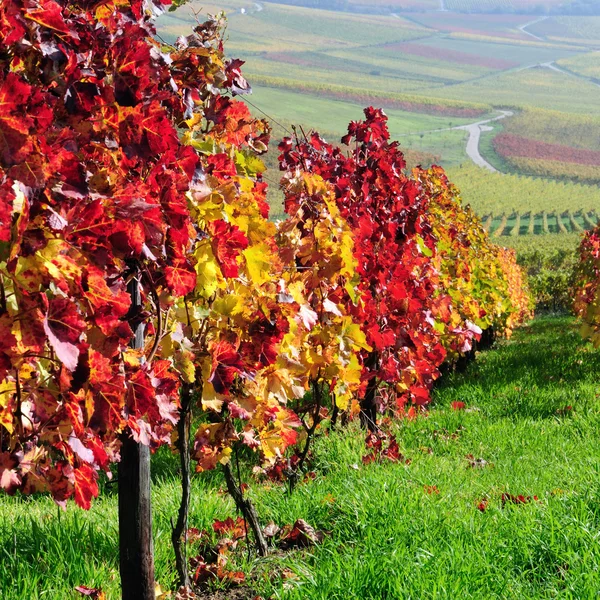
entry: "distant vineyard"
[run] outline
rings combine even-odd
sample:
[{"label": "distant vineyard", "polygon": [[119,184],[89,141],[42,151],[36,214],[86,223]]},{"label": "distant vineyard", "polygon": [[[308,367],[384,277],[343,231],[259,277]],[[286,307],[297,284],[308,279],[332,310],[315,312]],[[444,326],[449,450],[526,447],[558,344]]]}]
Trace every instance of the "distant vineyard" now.
[{"label": "distant vineyard", "polygon": [[528,108],[503,123],[504,132],[495,137],[492,143],[494,151],[501,156],[508,167],[523,174],[536,176],[568,179],[586,183],[600,182],[600,116],[566,114],[562,112]]},{"label": "distant vineyard", "polygon": [[600,17],[588,16],[559,16],[541,21],[529,27],[528,30],[536,35],[541,36],[549,40],[556,41],[563,41],[581,43],[588,43],[595,45],[600,39]]},{"label": "distant vineyard", "polygon": [[464,32],[457,31],[451,33],[450,36],[455,39],[460,39],[477,42],[504,44],[510,43],[512,45],[535,48],[543,48],[554,49],[561,48],[576,51],[581,49],[578,45],[574,45],[558,44],[551,41],[536,41],[533,39],[517,38],[505,39],[503,35],[498,35],[494,33],[488,34]]},{"label": "distant vineyard", "polygon": [[572,147],[562,144],[554,144],[531,139],[521,136],[509,133],[502,133],[494,138],[493,146],[496,152],[505,159],[519,157],[564,162],[591,166],[600,165],[600,151],[586,150]]},{"label": "distant vineyard", "polygon": [[399,52],[400,53],[413,55],[431,59],[483,67],[485,68],[503,70],[518,66],[519,63],[501,58],[487,57],[454,50],[445,49],[429,45],[413,43],[397,43],[384,46],[385,49]]},{"label": "distant vineyard", "polygon": [[[585,224],[583,214],[600,208],[600,190],[598,186],[556,181],[538,178],[489,172],[472,165],[448,170],[450,180],[460,189],[463,201],[469,203],[482,217],[491,214],[497,216],[516,213],[523,215],[529,213],[540,216],[543,211],[565,213],[570,210],[582,216],[576,218],[578,223],[584,228],[590,228],[589,224]],[[527,224],[523,220],[522,227]]]},{"label": "distant vineyard", "polygon": [[[600,62],[597,51],[596,52],[578,55],[558,61],[558,65],[562,68],[566,69],[576,74],[591,78],[598,81],[600,84]],[[600,40],[600,30],[598,33],[598,40]]]},{"label": "distant vineyard", "polygon": [[462,12],[482,13],[483,12],[499,12],[503,11],[512,12],[540,12],[547,9],[560,6],[569,3],[564,0],[463,0],[446,0],[446,7],[451,10]]},{"label": "distant vineyard", "polygon": [[509,0],[446,0],[446,6],[449,10],[473,12],[474,13],[489,11],[498,9],[503,10],[510,10],[512,7],[512,2]]},{"label": "distant vineyard", "polygon": [[600,166],[595,166],[583,165],[549,160],[535,159],[523,157],[508,157],[504,159],[506,164],[516,171],[523,174],[538,177],[548,177],[580,182],[590,184],[600,181]]},{"label": "distant vineyard", "polygon": [[365,90],[358,90],[347,86],[318,84],[305,81],[297,81],[279,77],[260,76],[256,75],[252,79],[254,84],[316,94],[322,97],[326,97],[338,100],[353,102],[364,105],[375,104],[381,107],[435,115],[465,117],[479,117],[491,111],[491,107],[483,103],[475,103],[400,94],[388,94]]},{"label": "distant vineyard", "polygon": [[570,234],[577,234],[595,227],[599,220],[598,214],[594,211],[587,211],[583,210],[575,212],[567,211],[562,212],[558,211],[534,213],[530,212],[523,212],[504,213],[500,215],[489,214],[484,216],[484,227],[494,238],[505,237],[531,236],[559,234],[563,235]]},{"label": "distant vineyard", "polygon": [[[550,111],[575,114],[582,117],[589,117],[589,115],[598,115],[598,100],[600,96],[600,88],[586,80],[540,67],[504,72],[494,77],[489,77],[452,86],[444,90],[444,97],[460,100],[488,103],[498,106],[512,107],[522,110],[534,107]],[[521,136],[525,134],[519,131],[514,131]],[[500,47],[497,52],[502,52],[504,48]],[[588,135],[594,133],[593,129]],[[436,89],[433,93],[438,93]]]},{"label": "distant vineyard", "polygon": [[[600,117],[597,113],[593,114],[571,114],[550,110],[527,108],[510,119],[506,120],[503,124],[505,132],[552,144],[558,144],[586,150],[600,151]],[[600,58],[596,55],[596,64],[600,63]]]},{"label": "distant vineyard", "polygon": [[519,15],[481,14],[459,14],[439,11],[419,14],[411,16],[412,20],[431,28],[445,33],[456,32],[498,36],[509,38],[526,39],[530,36],[518,30],[518,26],[523,24],[523,17]]}]

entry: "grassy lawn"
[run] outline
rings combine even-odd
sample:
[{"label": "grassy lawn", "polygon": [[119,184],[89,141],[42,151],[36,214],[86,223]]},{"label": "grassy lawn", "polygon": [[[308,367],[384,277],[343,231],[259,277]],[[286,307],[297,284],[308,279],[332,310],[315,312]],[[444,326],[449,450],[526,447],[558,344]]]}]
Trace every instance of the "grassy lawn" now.
[{"label": "grassy lawn", "polygon": [[[408,466],[389,462],[363,465],[363,434],[354,426],[340,434],[321,435],[315,448],[315,479],[298,486],[291,498],[281,486],[258,484],[248,473],[245,477],[262,519],[283,524],[302,518],[317,528],[330,532],[322,545],[308,550],[274,554],[262,562],[239,555],[237,567],[245,570],[255,591],[265,598],[306,599],[507,598],[591,598],[597,596],[597,574],[600,563],[600,453],[596,439],[600,421],[600,353],[581,341],[572,318],[540,318],[473,362],[466,373],[449,376],[437,390],[429,416],[393,425],[403,453],[413,461]],[[70,507],[63,513],[47,499],[0,498],[0,596],[3,600],[75,598],[74,585],[102,586],[109,599],[118,597],[116,499],[108,487],[89,513]],[[153,457],[157,577],[165,589],[174,583],[168,523],[179,501],[174,459],[167,451]],[[213,519],[235,515],[232,503],[222,491],[223,483],[218,473],[194,477],[191,526],[208,529]],[[537,496],[538,500],[502,506],[502,494]],[[472,469],[466,455],[485,460]],[[466,410],[451,410],[453,401],[465,402]],[[487,509],[480,511],[476,504],[487,499]]]}]

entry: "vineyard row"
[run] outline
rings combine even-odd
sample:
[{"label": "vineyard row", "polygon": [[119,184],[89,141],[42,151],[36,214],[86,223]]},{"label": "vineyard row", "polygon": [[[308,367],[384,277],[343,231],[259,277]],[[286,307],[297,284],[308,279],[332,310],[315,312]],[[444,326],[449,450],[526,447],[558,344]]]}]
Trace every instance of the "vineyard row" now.
[{"label": "vineyard row", "polygon": [[488,214],[483,219],[484,229],[494,237],[527,235],[579,233],[593,229],[600,220],[596,211],[580,211],[574,212],[544,211],[537,213],[531,211],[525,213],[515,212],[498,215]]}]

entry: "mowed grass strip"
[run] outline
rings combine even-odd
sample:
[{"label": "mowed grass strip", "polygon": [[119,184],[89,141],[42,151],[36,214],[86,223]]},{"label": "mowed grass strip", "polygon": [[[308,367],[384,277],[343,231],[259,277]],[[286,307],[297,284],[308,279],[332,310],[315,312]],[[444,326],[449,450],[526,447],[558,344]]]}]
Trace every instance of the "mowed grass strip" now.
[{"label": "mowed grass strip", "polygon": [[[575,321],[569,318],[541,318],[478,358],[465,373],[449,376],[437,390],[429,415],[413,421],[402,421],[392,426],[410,465],[386,462],[363,465],[363,433],[356,426],[318,438],[312,467],[317,478],[299,486],[291,497],[283,487],[256,483],[247,471],[245,475],[263,522],[291,523],[298,517],[329,533],[321,546],[287,554],[275,553],[263,562],[238,555],[236,568],[244,568],[255,592],[266,598],[304,599],[505,598],[592,598],[597,591],[597,571],[600,565],[600,451],[596,440],[600,419],[600,353],[579,338]],[[63,514],[47,499],[0,498],[0,588],[3,600],[75,598],[74,584],[102,585],[111,600],[118,598],[116,499],[108,490],[87,514],[71,506]],[[165,588],[174,583],[168,524],[177,504],[176,458],[163,451],[153,458],[157,578]],[[218,473],[194,476],[190,526],[208,528],[213,519],[235,514]],[[530,497],[525,503],[502,502],[502,494]],[[464,410],[453,410],[452,402],[464,402]]]}]

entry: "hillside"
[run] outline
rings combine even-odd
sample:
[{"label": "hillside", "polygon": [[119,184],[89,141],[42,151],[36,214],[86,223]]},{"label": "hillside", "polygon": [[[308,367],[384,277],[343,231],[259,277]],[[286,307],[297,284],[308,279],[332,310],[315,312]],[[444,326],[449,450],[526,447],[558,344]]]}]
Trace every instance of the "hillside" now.
[{"label": "hillside", "polygon": [[[372,14],[350,13],[360,2],[309,2],[310,7],[270,2],[252,2],[245,0],[212,0],[209,4],[194,2],[158,19],[158,29],[163,40],[172,41],[200,15],[224,10],[228,16],[228,47],[231,54],[247,61],[244,70],[255,91],[247,100],[255,115],[268,117],[275,128],[275,141],[290,132],[292,122],[325,132],[327,139],[339,139],[350,121],[359,118],[364,105],[382,106],[388,114],[391,134],[412,158],[426,165],[437,162],[455,173],[465,199],[485,217],[493,216],[491,226],[497,230],[505,213],[504,237],[515,230],[517,211],[524,217],[518,224],[523,234],[563,233],[588,228],[594,221],[592,210],[598,207],[594,186],[600,181],[600,73],[596,73],[600,46],[600,18],[553,15],[564,2],[513,2],[446,0],[442,6],[437,0],[368,2]],[[267,177],[275,216],[281,213],[275,157],[269,157]],[[470,163],[481,165],[467,179],[455,170]],[[542,9],[548,13],[535,18],[514,12]],[[551,221],[544,227],[543,211]],[[468,181],[477,181],[477,191]]]},{"label": "hillside", "polygon": [[449,10],[464,13],[505,13],[543,15],[547,14],[568,15],[591,15],[600,14],[600,3],[596,0],[371,0],[286,0],[280,3],[296,6],[303,6],[328,10],[373,13],[408,12],[417,12],[427,10]]}]

